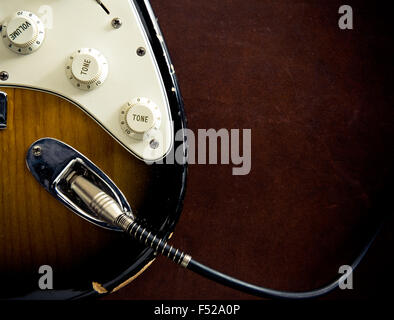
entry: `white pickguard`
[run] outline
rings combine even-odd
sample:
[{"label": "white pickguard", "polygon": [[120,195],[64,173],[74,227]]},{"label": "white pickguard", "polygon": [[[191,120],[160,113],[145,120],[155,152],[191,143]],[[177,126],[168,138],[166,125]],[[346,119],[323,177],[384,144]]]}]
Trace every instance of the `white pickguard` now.
[{"label": "white pickguard", "polygon": [[[154,161],[162,158],[171,150],[174,133],[169,105],[162,79],[153,53],[133,2],[129,0],[109,0],[103,1],[110,11],[108,16],[95,0],[0,0],[0,23],[4,22],[7,17],[20,10],[30,11],[38,16],[46,25],[46,38],[40,49],[29,55],[17,55],[0,42],[0,71],[7,71],[10,78],[6,81],[0,81],[0,86],[12,86],[23,87],[50,92],[68,99],[86,112],[104,128],[128,150],[141,160]],[[146,97],[155,102],[161,113],[161,123],[155,139],[160,142],[158,149],[151,149],[149,140],[137,140],[127,136],[120,126],[119,113],[123,105],[135,97]],[[95,48],[105,56],[109,65],[109,73],[105,83],[100,87],[92,91],[83,91],[73,86],[66,76],[65,63],[69,55],[80,48]],[[122,28],[114,29],[111,25],[111,20],[118,16],[122,22]],[[135,53],[140,46],[147,49],[146,56],[140,57]]]}]

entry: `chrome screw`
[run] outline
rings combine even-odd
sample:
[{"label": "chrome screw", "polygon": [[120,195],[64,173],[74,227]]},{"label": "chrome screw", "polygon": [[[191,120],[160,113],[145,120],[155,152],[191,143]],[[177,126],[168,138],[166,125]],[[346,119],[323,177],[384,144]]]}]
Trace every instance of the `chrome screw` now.
[{"label": "chrome screw", "polygon": [[114,18],[111,23],[113,28],[118,29],[122,26],[122,20],[121,22],[120,18]]},{"label": "chrome screw", "polygon": [[41,156],[42,154],[42,148],[39,146],[34,146],[32,150],[34,156],[37,157]]},{"label": "chrome screw", "polygon": [[146,54],[146,49],[143,47],[139,47],[136,52],[137,52],[137,55],[142,57],[143,56]]},{"label": "chrome screw", "polygon": [[154,139],[150,141],[150,147],[153,149],[157,149],[159,146],[160,145],[158,141]]},{"label": "chrome screw", "polygon": [[1,81],[5,81],[9,79],[9,75],[8,72],[4,71],[1,71],[0,74],[0,79]]}]

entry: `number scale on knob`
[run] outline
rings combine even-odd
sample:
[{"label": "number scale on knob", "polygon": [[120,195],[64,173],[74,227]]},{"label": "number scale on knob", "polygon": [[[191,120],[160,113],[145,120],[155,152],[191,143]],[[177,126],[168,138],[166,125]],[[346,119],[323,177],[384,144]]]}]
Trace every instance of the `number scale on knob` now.
[{"label": "number scale on knob", "polygon": [[67,76],[73,85],[79,89],[88,91],[96,88],[102,85],[108,76],[108,63],[106,59],[98,50],[91,48],[82,48],[75,52],[67,58],[66,71]]},{"label": "number scale on knob", "polygon": [[4,44],[11,50],[16,53],[26,55],[30,54],[39,49],[43,42],[45,37],[45,30],[44,25],[40,19],[33,13],[26,11],[17,11],[2,27],[2,36]]},{"label": "number scale on knob", "polygon": [[120,124],[124,132],[129,136],[135,139],[140,140],[147,138],[152,138],[159,129],[161,124],[161,113],[157,105],[148,98],[139,97],[133,99],[122,107],[120,114]]}]

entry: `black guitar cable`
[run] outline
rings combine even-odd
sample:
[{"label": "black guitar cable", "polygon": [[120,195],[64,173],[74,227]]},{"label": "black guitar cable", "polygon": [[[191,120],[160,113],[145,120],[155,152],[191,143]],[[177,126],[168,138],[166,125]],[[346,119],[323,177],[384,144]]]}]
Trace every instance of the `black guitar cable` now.
[{"label": "black guitar cable", "polygon": [[[101,218],[111,224],[119,227],[125,232],[144,245],[151,248],[157,253],[167,257],[179,265],[211,280],[240,291],[257,296],[265,298],[296,299],[309,299],[318,297],[330,292],[336,288],[349,277],[350,273],[344,274],[340,278],[321,288],[314,290],[302,292],[290,292],[274,290],[254,285],[231,277],[208,267],[195,260],[189,255],[171,246],[163,239],[159,238],[151,232],[136,222],[131,216],[123,212],[116,201],[107,194],[83,177],[72,172],[67,179],[70,187],[89,208]],[[380,226],[351,266],[353,272],[356,268],[372,244],[381,229]]]},{"label": "black guitar cable", "polygon": [[[158,253],[167,257],[183,267],[188,269],[204,277],[224,285],[243,292],[265,298],[298,299],[306,299],[315,298],[324,295],[337,288],[340,282],[344,282],[350,274],[346,274],[329,284],[319,289],[303,292],[290,292],[274,290],[258,286],[236,279],[204,265],[195,260],[189,255],[170,246],[163,240],[158,238],[135,222],[129,220],[132,220],[123,214],[116,219],[115,224],[123,229],[123,230],[141,243],[153,249]],[[373,236],[356,259],[351,266],[352,270],[356,268],[365,255],[380,231],[381,227],[377,231]]]}]

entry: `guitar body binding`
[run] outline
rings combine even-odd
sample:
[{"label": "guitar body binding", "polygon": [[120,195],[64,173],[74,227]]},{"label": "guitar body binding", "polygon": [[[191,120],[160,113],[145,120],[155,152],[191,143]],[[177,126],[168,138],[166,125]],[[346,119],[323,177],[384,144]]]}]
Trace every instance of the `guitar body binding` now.
[{"label": "guitar body binding", "polygon": [[[108,50],[109,78],[97,89],[87,92],[81,91],[66,80],[63,62],[50,76],[64,77],[58,89],[52,89],[43,85],[46,73],[35,73],[37,65],[30,63],[51,46],[51,30],[47,30],[45,41],[39,49],[30,55],[19,55],[0,44],[0,69],[9,72],[10,77],[5,81],[0,80],[0,89],[4,88],[5,93],[0,95],[0,142],[1,151],[0,168],[2,175],[0,182],[0,197],[5,200],[0,206],[0,237],[4,240],[0,247],[0,274],[2,278],[0,299],[78,299],[97,296],[115,291],[136,278],[153,262],[156,256],[153,250],[145,248],[98,221],[95,226],[79,218],[50,197],[47,190],[62,201],[62,193],[48,185],[46,191],[37,183],[28,171],[23,154],[34,157],[32,148],[38,143],[60,140],[81,151],[86,157],[75,154],[57,169],[66,169],[67,165],[79,166],[93,176],[98,174],[92,161],[109,175],[100,178],[126,211],[130,209],[139,221],[166,240],[172,235],[182,210],[187,178],[187,164],[167,162],[167,157],[176,150],[182,150],[186,156],[187,148],[185,132],[186,122],[183,103],[173,66],[154,13],[147,0],[125,0],[114,2],[114,11],[108,6],[111,16],[105,14],[95,1],[86,1],[91,8],[111,25],[112,14],[118,13],[123,22],[122,28],[104,31],[115,33],[126,29],[131,18],[125,15],[131,11],[141,31],[142,42],[132,43],[134,59],[142,59],[134,50],[144,46],[151,76],[155,78],[153,86],[148,84],[149,79],[136,78],[134,87],[119,85],[111,52],[117,52],[116,47]],[[151,139],[137,141],[125,135],[119,123],[119,113],[124,102],[137,96],[152,98],[161,111],[160,138],[161,148],[144,152]],[[40,4],[47,7],[47,1],[10,1],[1,4],[2,8],[1,23],[11,12],[2,9],[18,6],[18,10],[23,9],[37,11]],[[41,265],[54,265],[54,288],[49,290],[38,288],[38,270]],[[61,120],[58,124],[47,124],[41,121],[47,117]],[[62,172],[56,172],[49,181],[54,183]],[[68,51],[52,53],[66,56],[73,50],[71,46]],[[107,42],[97,48],[104,51],[110,48]],[[65,4],[59,1],[49,5],[56,7]],[[116,9],[118,5],[129,10],[122,12]],[[41,106],[40,101],[49,102],[49,106]],[[71,104],[78,107],[74,111],[69,108]],[[75,213],[83,214],[69,204]],[[29,117],[22,112],[33,112]],[[35,114],[33,107],[41,110]],[[117,190],[115,182],[124,193]],[[75,43],[74,49],[82,47]],[[123,61],[123,66],[128,63],[133,61]],[[32,98],[29,103],[24,97]],[[89,42],[89,36],[82,41]],[[75,121],[69,118],[75,114]],[[94,137],[99,140],[92,144]],[[18,225],[20,220],[27,223]],[[161,163],[151,163],[157,160]]]}]

